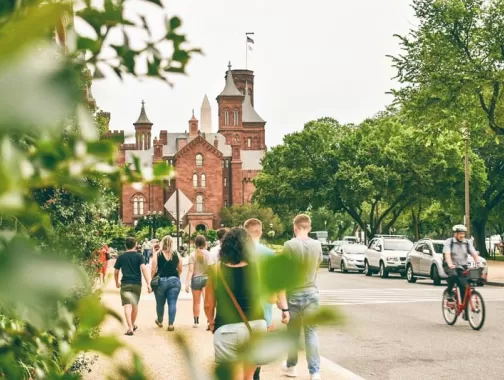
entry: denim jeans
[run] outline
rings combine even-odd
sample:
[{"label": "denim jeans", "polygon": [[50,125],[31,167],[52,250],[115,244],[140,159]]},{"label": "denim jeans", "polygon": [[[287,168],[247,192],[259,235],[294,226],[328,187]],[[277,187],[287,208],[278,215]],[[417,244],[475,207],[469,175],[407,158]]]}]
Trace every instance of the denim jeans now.
[{"label": "denim jeans", "polygon": [[[306,325],[302,324],[303,318],[317,311],[319,307],[319,294],[315,292],[307,292],[293,294],[288,296],[288,304],[290,312],[290,320],[287,329],[292,338],[299,344],[301,329],[301,325],[304,329],[306,357],[310,375],[315,374],[320,372],[320,358],[318,350],[318,339],[316,325]],[[287,367],[292,367],[296,365],[298,361],[298,348],[296,344],[289,352],[287,362]]]},{"label": "denim jeans", "polygon": [[145,264],[149,264],[150,260],[151,250],[144,250],[143,255],[144,255],[145,263]]},{"label": "denim jeans", "polygon": [[159,282],[159,286],[155,289],[156,307],[158,321],[162,323],[164,318],[164,311],[166,302],[168,303],[168,307],[169,325],[173,325],[175,320],[176,312],[176,306],[180,291],[181,287],[181,283],[179,277],[172,276],[174,277],[161,277]]}]

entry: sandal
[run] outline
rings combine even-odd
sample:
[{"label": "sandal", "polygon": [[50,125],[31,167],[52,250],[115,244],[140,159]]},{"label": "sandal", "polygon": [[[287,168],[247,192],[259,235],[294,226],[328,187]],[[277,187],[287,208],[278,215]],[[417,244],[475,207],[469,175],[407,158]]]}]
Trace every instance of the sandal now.
[{"label": "sandal", "polygon": [[135,325],[134,324],[133,331],[135,331],[139,328],[137,327],[139,326]]},{"label": "sandal", "polygon": [[159,328],[162,328],[163,327],[163,323],[158,321],[156,318],[155,323]]},{"label": "sandal", "polygon": [[127,336],[133,336],[134,335],[133,331],[128,331],[124,334]]},{"label": "sandal", "polygon": [[171,331],[169,332],[174,331],[175,327],[174,329],[174,326],[168,326],[167,331]]}]

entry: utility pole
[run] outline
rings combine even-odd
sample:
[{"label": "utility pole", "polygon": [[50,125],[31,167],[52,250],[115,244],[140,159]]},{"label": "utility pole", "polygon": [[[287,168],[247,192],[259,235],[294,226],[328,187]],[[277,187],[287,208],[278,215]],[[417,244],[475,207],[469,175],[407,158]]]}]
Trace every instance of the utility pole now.
[{"label": "utility pole", "polygon": [[469,239],[471,236],[470,211],[470,197],[469,193],[470,189],[469,184],[470,166],[469,159],[469,145],[470,135],[469,130],[467,126],[467,122],[466,121],[463,131],[463,137],[465,144],[465,212],[464,223],[467,229],[467,235]]}]

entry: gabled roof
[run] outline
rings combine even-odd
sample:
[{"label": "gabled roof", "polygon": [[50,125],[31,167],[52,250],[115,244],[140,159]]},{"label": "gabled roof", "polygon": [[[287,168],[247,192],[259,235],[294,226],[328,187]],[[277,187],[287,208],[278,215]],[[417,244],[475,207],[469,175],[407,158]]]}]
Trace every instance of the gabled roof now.
[{"label": "gabled roof", "polygon": [[[176,140],[181,139],[192,140],[187,133],[167,133],[167,144],[163,146],[163,156],[168,157],[174,157],[177,153],[177,149]],[[231,150],[231,146],[226,144],[226,138],[222,134],[218,133],[204,133],[200,136],[205,138],[213,146],[216,136],[218,140],[218,150],[225,156],[231,156],[232,152]]]},{"label": "gabled roof", "polygon": [[219,96],[243,96],[243,94],[237,88],[232,75],[231,68],[231,63],[229,63],[226,78],[226,83],[225,87],[221,93],[220,92]]},{"label": "gabled roof", "polygon": [[197,136],[190,141],[181,149],[174,155],[174,158],[184,154],[191,149],[191,147],[200,143],[202,143],[207,149],[211,151],[220,158],[224,157],[223,156],[223,153],[212,144],[200,135]]},{"label": "gabled roof", "polygon": [[255,110],[252,105],[251,100],[248,89],[248,85],[246,82],[245,89],[245,98],[243,103],[242,112],[242,120],[245,124],[247,122],[254,123],[265,123],[265,122],[258,114]]},{"label": "gabled roof", "polygon": [[139,124],[148,124],[152,125],[153,124],[148,118],[146,114],[145,107],[145,103],[142,99],[142,103],[141,112],[138,119],[134,124],[134,125]]}]

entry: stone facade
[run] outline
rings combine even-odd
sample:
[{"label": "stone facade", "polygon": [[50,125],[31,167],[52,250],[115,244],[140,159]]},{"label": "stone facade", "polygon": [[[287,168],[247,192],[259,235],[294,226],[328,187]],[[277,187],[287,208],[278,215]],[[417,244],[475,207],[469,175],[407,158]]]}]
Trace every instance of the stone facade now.
[{"label": "stone facade", "polygon": [[[265,139],[265,121],[261,119],[253,107],[253,72],[249,70],[231,70],[230,64],[225,79],[225,89],[217,96],[218,114],[218,132],[211,133],[210,109],[206,95],[203,106],[205,115],[204,125],[200,128],[199,122],[193,113],[184,132],[176,133],[163,129],[159,136],[152,139],[151,132],[153,123],[149,119],[143,102],[138,120],[134,123],[135,129],[135,144],[121,144],[117,164],[131,165],[136,156],[142,167],[150,167],[157,162],[165,161],[175,169],[175,178],[166,182],[163,186],[146,185],[141,189],[135,189],[129,185],[123,187],[120,213],[125,224],[134,225],[138,219],[145,217],[150,212],[160,212],[171,218],[164,207],[165,203],[177,190],[185,195],[193,204],[190,210],[179,210],[187,213],[181,222],[185,230],[220,228],[220,211],[223,207],[250,202],[255,189],[252,180],[262,169],[261,161],[266,150]],[[123,133],[114,131],[110,135],[115,136]]]}]

